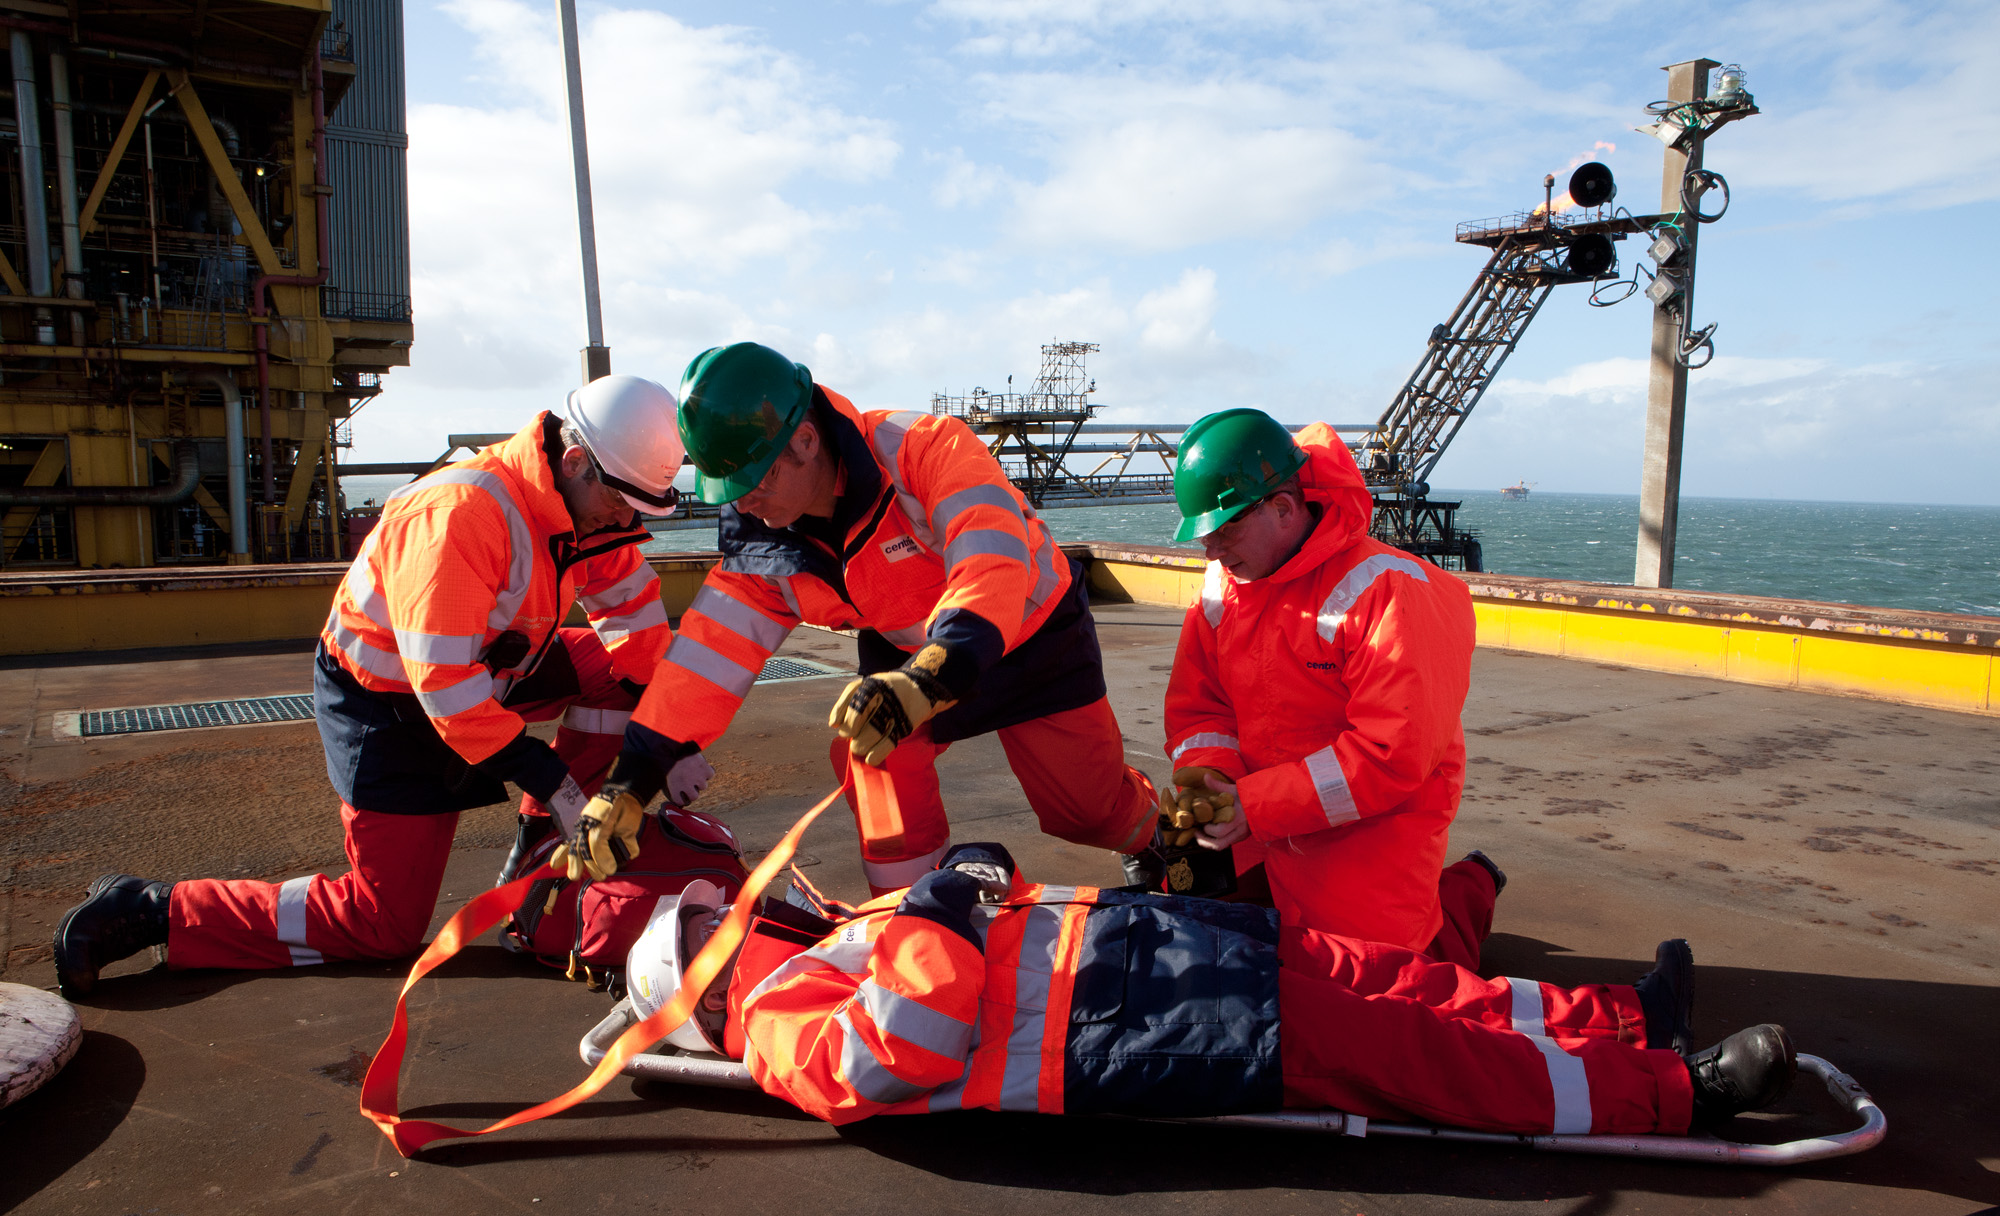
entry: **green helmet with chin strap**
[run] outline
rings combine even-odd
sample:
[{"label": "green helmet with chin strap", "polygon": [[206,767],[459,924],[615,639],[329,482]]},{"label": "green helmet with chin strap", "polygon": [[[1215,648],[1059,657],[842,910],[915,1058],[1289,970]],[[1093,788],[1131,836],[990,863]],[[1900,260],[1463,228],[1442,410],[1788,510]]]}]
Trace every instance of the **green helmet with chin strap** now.
[{"label": "green helmet with chin strap", "polygon": [[1284,485],[1305,465],[1307,458],[1283,425],[1260,410],[1239,407],[1204,416],[1190,427],[1183,436],[1173,474],[1174,495],[1183,519],[1174,537],[1182,543],[1215,531]]},{"label": "green helmet with chin strap", "polygon": [[813,380],[808,368],[761,344],[744,342],[706,350],[691,361],[681,377],[677,424],[687,455],[697,470],[695,492],[703,502],[717,505],[731,502],[756,488],[805,416],[813,397]]}]

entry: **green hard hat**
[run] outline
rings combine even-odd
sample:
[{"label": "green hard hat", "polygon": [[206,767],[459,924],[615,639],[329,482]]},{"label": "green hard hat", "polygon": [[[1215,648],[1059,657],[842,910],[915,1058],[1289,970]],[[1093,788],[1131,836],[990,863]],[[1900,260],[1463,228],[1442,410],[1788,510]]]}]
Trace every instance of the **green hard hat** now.
[{"label": "green hard hat", "polygon": [[1209,414],[1191,425],[1183,437],[1173,475],[1174,495],[1183,519],[1174,538],[1183,542],[1211,533],[1280,488],[1305,465],[1307,458],[1283,425],[1258,409],[1240,408]]},{"label": "green hard hat", "polygon": [[814,393],[810,370],[770,348],[750,341],[705,350],[690,362],[680,380],[677,424],[687,455],[696,468],[696,495],[707,504],[731,503],[757,486],[806,414]]}]

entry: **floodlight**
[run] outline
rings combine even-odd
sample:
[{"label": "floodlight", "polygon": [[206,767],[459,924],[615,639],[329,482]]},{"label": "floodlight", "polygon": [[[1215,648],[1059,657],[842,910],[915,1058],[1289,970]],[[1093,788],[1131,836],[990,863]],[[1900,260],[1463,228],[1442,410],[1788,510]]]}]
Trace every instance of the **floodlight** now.
[{"label": "floodlight", "polygon": [[1672,228],[1657,229],[1655,238],[1648,250],[1649,257],[1664,266],[1680,256],[1685,248],[1684,239],[1678,231]]},{"label": "floodlight", "polygon": [[1681,297],[1684,290],[1682,282],[1677,276],[1662,269],[1655,277],[1646,289],[1645,295],[1659,308],[1666,308]]}]

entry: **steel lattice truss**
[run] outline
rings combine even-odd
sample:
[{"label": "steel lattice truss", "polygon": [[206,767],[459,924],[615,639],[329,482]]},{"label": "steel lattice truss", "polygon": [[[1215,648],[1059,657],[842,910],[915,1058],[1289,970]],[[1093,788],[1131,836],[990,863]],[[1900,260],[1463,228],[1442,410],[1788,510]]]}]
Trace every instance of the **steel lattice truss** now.
[{"label": "steel lattice truss", "polygon": [[[1433,328],[1424,356],[1363,446],[1361,463],[1370,488],[1396,488],[1424,482],[1557,283],[1571,280],[1547,259],[1544,243],[1503,239],[1447,321]],[[1420,497],[1428,490],[1418,488],[1413,496]]]}]

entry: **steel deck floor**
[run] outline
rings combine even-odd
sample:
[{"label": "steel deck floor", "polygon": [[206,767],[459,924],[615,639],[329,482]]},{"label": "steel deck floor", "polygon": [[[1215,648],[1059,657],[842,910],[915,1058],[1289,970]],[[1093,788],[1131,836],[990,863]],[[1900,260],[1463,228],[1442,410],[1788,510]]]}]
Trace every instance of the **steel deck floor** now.
[{"label": "steel deck floor", "polygon": [[[1697,954],[1699,1038],[1769,1019],[1858,1078],[1889,1113],[1889,1140],[1862,1156],[1786,1172],[1552,1156],[1480,1148],[986,1114],[878,1120],[836,1131],[760,1096],[619,1081],[566,1116],[402,1161],[356,1111],[360,1072],[382,1037],[405,965],[346,965],[276,973],[170,972],[130,959],[81,1010],[87,1035],[77,1059],[42,1092],[0,1113],[0,1207],[31,1213],[378,1211],[407,1206],[443,1212],[1013,1212],[1446,1213],[1500,1211],[1719,1213],[1766,1207],[1805,1212],[1971,1213],[2000,1206],[2000,1087],[1985,1051],[2000,1009],[2000,729],[1992,720],[1482,650],[1466,715],[1471,766],[1453,851],[1484,847],[1508,871],[1485,971],[1569,983],[1636,978],[1663,936],[1688,936]],[[306,654],[261,653],[14,663],[0,672],[0,980],[51,986],[50,927],[96,873],[281,878],[343,865],[335,806],[308,723],[88,739],[51,738],[52,715],[81,709],[293,693],[310,687]],[[480,943],[414,994],[409,1113],[470,1125],[557,1094],[583,1077],[576,1040],[606,1012],[606,998]],[[767,844],[829,785],[823,713],[838,684],[827,679],[760,686],[712,757],[720,773],[709,797],[753,850]],[[942,762],[957,838],[1005,840],[1034,878],[1116,883],[1114,859],[1038,836],[996,741],[957,745]],[[1117,708],[1136,764],[1161,777],[1159,705],[1180,616],[1162,609],[1105,605],[1098,617]],[[438,920],[491,880],[512,831],[510,808],[465,815]],[[862,891],[851,821],[827,818],[803,846],[816,881],[838,894]],[[1804,1085],[1774,1116],[1738,1122],[1744,1138],[1785,1139],[1831,1116]],[[783,653],[851,666],[845,638],[801,630]]]}]

